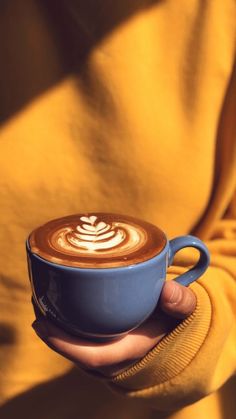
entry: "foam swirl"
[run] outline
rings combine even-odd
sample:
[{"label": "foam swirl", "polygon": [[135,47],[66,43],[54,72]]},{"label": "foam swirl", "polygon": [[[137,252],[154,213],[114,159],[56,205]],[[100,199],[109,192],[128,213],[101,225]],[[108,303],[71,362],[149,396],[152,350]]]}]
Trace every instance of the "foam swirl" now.
[{"label": "foam swirl", "polygon": [[121,229],[116,229],[111,225],[109,225],[103,221],[96,222],[98,217],[94,216],[89,217],[82,217],[79,219],[87,224],[78,225],[76,228],[76,232],[71,233],[68,237],[68,241],[73,245],[84,249],[90,251],[96,251],[106,249],[110,249],[121,244],[124,240],[126,236],[125,231]]},{"label": "foam swirl", "polygon": [[142,245],[145,240],[145,234],[139,228],[139,230],[133,226],[123,222],[112,222],[108,223],[102,220],[99,220],[97,216],[92,215],[88,217],[83,216],[79,219],[80,223],[73,229],[69,227],[62,228],[54,234],[51,241],[54,247],[59,250],[60,247],[65,252],[69,252],[70,254],[87,253],[93,254],[97,252],[105,254],[115,249],[119,253],[128,252]]}]

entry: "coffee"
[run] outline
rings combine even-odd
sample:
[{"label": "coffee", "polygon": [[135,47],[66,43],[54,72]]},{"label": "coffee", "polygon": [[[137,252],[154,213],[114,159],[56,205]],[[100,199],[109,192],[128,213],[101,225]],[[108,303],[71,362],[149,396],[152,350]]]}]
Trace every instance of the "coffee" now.
[{"label": "coffee", "polygon": [[159,299],[166,277],[167,267],[171,265],[175,254],[180,250],[186,247],[193,247],[198,249],[200,257],[195,266],[174,279],[181,284],[187,286],[205,272],[209,263],[209,253],[203,242],[194,236],[183,236],[175,238],[169,241],[164,233],[157,227],[147,222],[129,216],[103,213],[88,213],[68,216],[50,221],[34,230],[26,241],[27,259],[34,303],[43,315],[70,334],[97,341],[109,341],[125,334],[137,327],[148,318],[155,309]]},{"label": "coffee", "polygon": [[32,252],[48,261],[62,265],[67,266],[86,268],[100,268],[126,266],[143,262],[152,258],[161,252],[166,245],[167,241],[165,234],[157,227],[149,223],[130,216],[119,215],[110,213],[87,213],[85,214],[77,214],[64,217],[50,221],[34,230],[29,237],[29,245]]}]

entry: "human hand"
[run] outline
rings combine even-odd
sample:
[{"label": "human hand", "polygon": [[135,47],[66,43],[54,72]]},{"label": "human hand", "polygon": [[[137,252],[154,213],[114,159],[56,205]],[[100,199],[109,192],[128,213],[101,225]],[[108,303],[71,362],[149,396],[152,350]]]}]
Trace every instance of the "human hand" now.
[{"label": "human hand", "polygon": [[76,364],[83,369],[98,374],[109,377],[113,376],[130,366],[146,355],[163,337],[177,326],[181,320],[189,316],[194,310],[196,306],[196,299],[195,295],[191,289],[183,286],[172,280],[165,282],[157,308],[150,318],[140,326],[119,339],[109,342],[101,343],[91,342],[81,338],[71,336],[36,312],[36,321],[31,325],[39,337],[53,350]]}]

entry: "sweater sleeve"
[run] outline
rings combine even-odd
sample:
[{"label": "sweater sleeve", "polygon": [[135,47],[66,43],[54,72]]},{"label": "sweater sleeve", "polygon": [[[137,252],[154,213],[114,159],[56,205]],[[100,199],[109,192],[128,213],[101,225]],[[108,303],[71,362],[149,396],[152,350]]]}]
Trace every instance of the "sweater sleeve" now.
[{"label": "sweater sleeve", "polygon": [[[206,242],[211,253],[211,262],[210,266],[203,276],[190,286],[197,296],[197,306],[193,314],[180,323],[172,332],[167,335],[141,360],[126,370],[111,379],[109,384],[112,389],[132,398],[140,398],[159,410],[169,410],[170,405],[175,410],[193,403],[197,401],[220,388],[236,371],[236,259],[236,136],[235,113],[236,97],[235,93],[236,79],[236,68],[235,65],[223,105],[218,131],[218,152],[216,160],[216,175],[214,185],[214,190],[205,215],[194,233]],[[175,257],[174,265],[168,272],[167,278],[171,279],[175,276],[183,272],[190,266],[194,264],[194,250],[186,249]]]},{"label": "sweater sleeve", "polygon": [[[132,398],[141,398],[160,410],[168,410],[171,401],[172,409],[177,409],[192,403],[218,389],[236,371],[236,335],[235,318],[236,296],[236,230],[235,195],[226,218],[217,223],[211,237],[207,244],[211,252],[211,266],[200,279],[190,286],[197,296],[197,306],[192,315],[182,322],[141,360],[125,371],[113,378],[110,382],[111,388]],[[184,271],[188,265],[192,264],[193,255],[191,251],[179,260],[178,264],[170,269],[168,273],[169,278]]]}]

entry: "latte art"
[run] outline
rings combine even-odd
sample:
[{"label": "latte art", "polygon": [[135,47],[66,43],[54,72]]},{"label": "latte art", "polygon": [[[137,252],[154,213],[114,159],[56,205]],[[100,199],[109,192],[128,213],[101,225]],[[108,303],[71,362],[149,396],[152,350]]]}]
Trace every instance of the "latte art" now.
[{"label": "latte art", "polygon": [[121,244],[125,239],[127,235],[124,229],[118,228],[110,224],[110,225],[100,220],[96,225],[97,218],[95,215],[90,217],[82,217],[79,219],[87,224],[78,225],[75,231],[69,234],[67,238],[70,243],[75,246],[91,252],[101,250],[110,249]]},{"label": "latte art", "polygon": [[52,237],[51,242],[56,250],[61,250],[67,254],[76,255],[90,254],[94,255],[98,252],[100,256],[116,251],[116,255],[122,255],[138,249],[144,244],[146,239],[145,232],[141,227],[137,228],[127,223],[115,221],[109,223],[105,222],[97,217],[93,215],[89,217],[82,216],[79,220],[80,223],[73,229],[68,227],[55,232]]},{"label": "latte art", "polygon": [[71,266],[92,267],[107,267],[128,265],[132,262],[137,263],[154,256],[164,247],[166,241],[165,237],[159,229],[151,224],[133,218],[128,216],[121,216],[114,214],[97,213],[95,214],[86,214],[64,217],[60,219],[51,221],[33,232],[30,237],[30,244],[32,251],[43,257],[51,261]]}]

